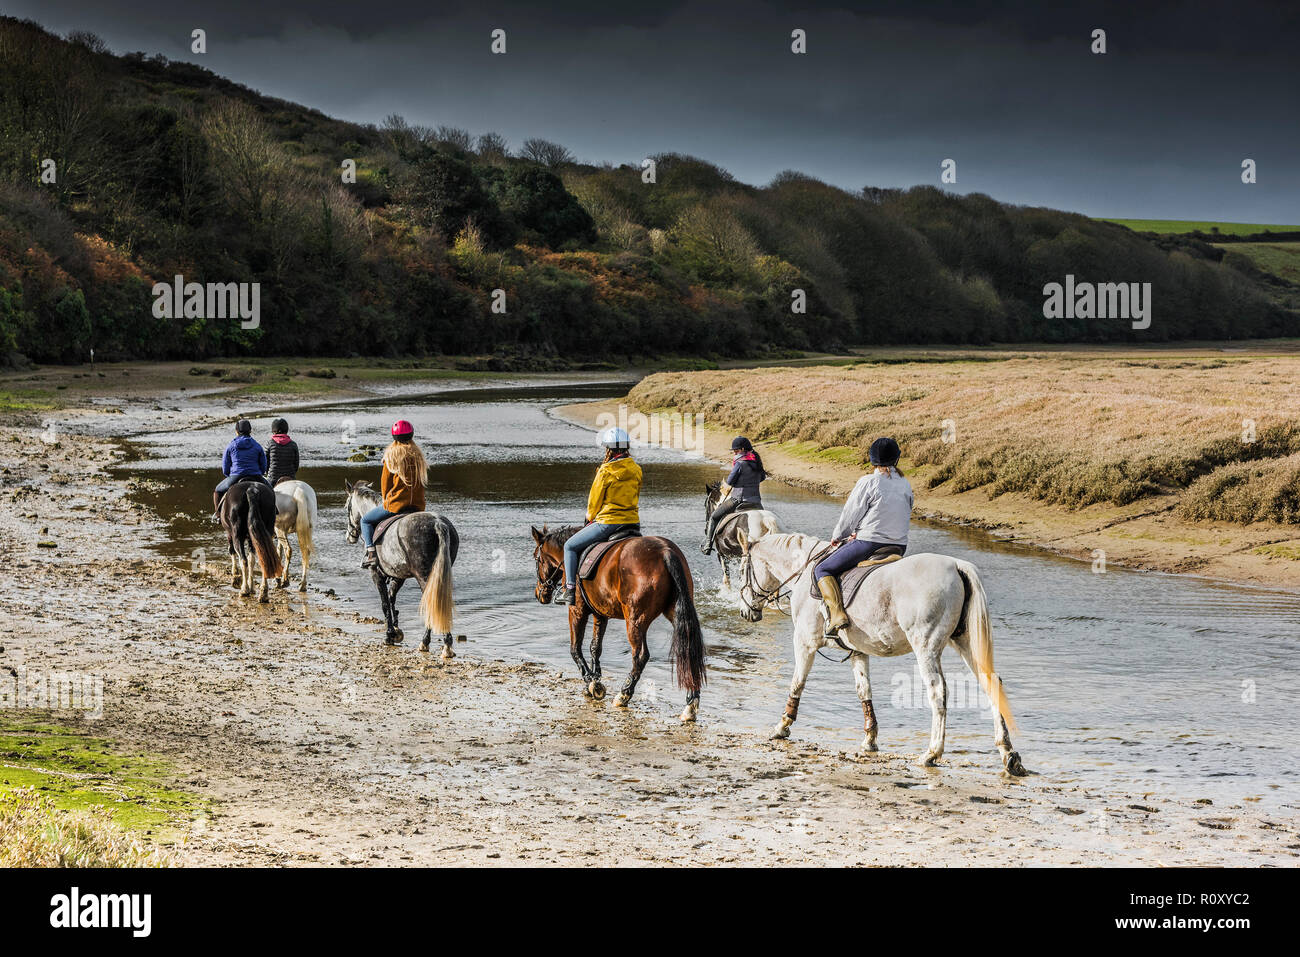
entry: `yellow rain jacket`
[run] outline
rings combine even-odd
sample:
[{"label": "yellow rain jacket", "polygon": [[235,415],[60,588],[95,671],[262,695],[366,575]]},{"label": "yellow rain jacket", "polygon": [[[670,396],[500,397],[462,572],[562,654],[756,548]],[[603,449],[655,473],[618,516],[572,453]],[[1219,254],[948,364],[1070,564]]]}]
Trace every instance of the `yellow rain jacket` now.
[{"label": "yellow rain jacket", "polygon": [[604,463],[599,467],[589,495],[586,516],[589,521],[605,524],[639,524],[639,491],[642,479],[642,471],[639,465],[628,456]]}]

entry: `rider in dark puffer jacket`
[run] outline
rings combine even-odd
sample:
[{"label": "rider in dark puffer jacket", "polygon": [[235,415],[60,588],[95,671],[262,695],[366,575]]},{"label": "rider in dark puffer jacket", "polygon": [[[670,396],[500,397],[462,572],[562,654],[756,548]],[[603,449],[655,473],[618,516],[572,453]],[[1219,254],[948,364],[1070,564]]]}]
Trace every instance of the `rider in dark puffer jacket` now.
[{"label": "rider in dark puffer jacket", "polygon": [[299,453],[297,443],[289,437],[287,423],[284,418],[275,418],[271,424],[271,442],[266,445],[267,467],[266,478],[273,486],[282,481],[295,479],[299,464]]}]

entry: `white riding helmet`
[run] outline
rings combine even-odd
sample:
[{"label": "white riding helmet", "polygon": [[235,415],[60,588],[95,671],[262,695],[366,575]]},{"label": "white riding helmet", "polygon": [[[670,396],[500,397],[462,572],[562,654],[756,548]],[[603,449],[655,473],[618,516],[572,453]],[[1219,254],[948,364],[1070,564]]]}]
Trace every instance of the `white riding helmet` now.
[{"label": "white riding helmet", "polygon": [[614,427],[606,430],[600,434],[599,440],[599,444],[608,449],[617,449],[624,450],[630,448],[630,440],[627,432],[623,428]]}]

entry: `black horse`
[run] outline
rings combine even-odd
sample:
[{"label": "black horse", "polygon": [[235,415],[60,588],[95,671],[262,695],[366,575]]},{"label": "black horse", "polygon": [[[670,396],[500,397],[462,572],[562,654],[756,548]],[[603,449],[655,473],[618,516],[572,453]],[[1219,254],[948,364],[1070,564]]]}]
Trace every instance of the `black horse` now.
[{"label": "black horse", "polygon": [[260,480],[235,482],[226,492],[221,500],[219,514],[220,520],[227,533],[231,558],[232,586],[239,588],[242,596],[251,594],[253,577],[252,562],[255,555],[262,575],[258,601],[268,602],[268,579],[277,578],[283,571],[274,533],[277,510],[275,494],[271,486]]},{"label": "black horse", "polygon": [[[781,529],[775,514],[766,509],[746,509],[742,512],[733,512],[721,520],[711,542],[722,570],[724,587],[731,588],[731,564],[742,560],[743,552],[739,538],[739,531],[744,528],[750,542],[755,541],[765,535],[779,533]],[[722,502],[724,497],[721,490],[721,482],[712,482],[705,486],[706,494],[704,506],[705,523],[707,528],[709,518]]]},{"label": "black horse", "polygon": [[[403,640],[404,634],[398,626],[398,614],[395,598],[405,579],[415,578],[422,591],[420,608],[425,631],[420,647],[423,652],[429,650],[431,635],[435,630],[443,635],[444,647],[441,657],[452,658],[452,619],[453,603],[451,569],[457,554],[459,542],[456,530],[449,520],[436,513],[421,511],[401,516],[386,532],[376,548],[377,562],[372,572],[387,622],[386,643],[392,645]],[[360,519],[367,511],[381,504],[381,497],[366,480],[353,483],[346,481],[348,520],[347,542],[355,544],[360,534]]]}]

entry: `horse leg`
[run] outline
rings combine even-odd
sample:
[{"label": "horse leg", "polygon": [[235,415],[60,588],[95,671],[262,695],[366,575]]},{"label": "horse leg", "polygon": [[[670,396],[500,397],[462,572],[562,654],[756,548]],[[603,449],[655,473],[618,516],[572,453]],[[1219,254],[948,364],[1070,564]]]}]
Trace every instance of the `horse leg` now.
[{"label": "horse leg", "polygon": [[730,572],[730,567],[728,559],[719,552],[718,557],[723,576],[723,588],[728,591],[732,588]]},{"label": "horse leg", "polygon": [[[993,713],[995,743],[1000,753],[1004,769],[1010,774],[1019,776],[1027,773],[1017,752],[1013,750],[1006,721],[997,709],[992,707]],[[979,679],[972,653],[963,638],[952,642],[976,680],[978,686]],[[1001,681],[1000,677],[995,680]]]},{"label": "horse leg", "polygon": [[396,625],[395,599],[396,589],[391,589],[392,582],[377,566],[371,569],[373,582],[379,595],[386,625],[385,644],[394,645],[400,642],[402,636]]},{"label": "horse leg", "polygon": [[231,568],[230,575],[232,587],[238,589],[241,583],[241,576],[235,548],[232,542],[230,549],[230,554]]},{"label": "horse leg", "polygon": [[627,619],[627,633],[633,656],[632,666],[615,703],[620,707],[627,707],[634,693],[636,686],[649,659],[647,632],[651,620],[644,617],[636,617]]},{"label": "horse leg", "polygon": [[861,751],[866,752],[877,752],[877,723],[873,705],[869,669],[869,657],[856,652],[852,657],[852,664],[856,689],[861,702],[864,716],[864,730],[865,736]]},{"label": "horse leg", "polygon": [[[594,674],[588,665],[582,649],[582,638],[584,634],[589,613],[584,603],[582,612],[578,610],[578,606],[569,606],[570,644],[571,656],[580,669],[586,696],[600,699],[604,697],[604,685],[597,685],[594,679]],[[599,697],[594,693],[599,689]]]},{"label": "horse leg", "polygon": [[923,649],[916,651],[922,677],[926,684],[932,715],[932,725],[929,748],[917,763],[924,767],[933,766],[943,754],[945,741],[946,711],[946,684],[940,660],[940,650],[930,651]]},{"label": "horse leg", "polygon": [[253,552],[250,542],[240,541],[240,550],[242,562],[241,573],[241,584],[240,595],[245,597],[251,595],[252,591],[253,571],[252,572]]},{"label": "horse leg", "polygon": [[798,627],[794,637],[795,669],[784,714],[772,734],[772,740],[789,738],[790,729],[797,717],[800,698],[820,643],[820,637],[810,633],[800,634]]},{"label": "horse leg", "polygon": [[289,567],[292,557],[292,548],[288,535],[277,528],[277,552],[281,559],[282,565],[282,576],[276,580],[278,588],[287,588],[290,576]]},{"label": "horse leg", "polygon": [[590,687],[593,696],[599,700],[605,696],[606,691],[601,680],[601,674],[600,658],[603,648],[603,641],[608,621],[605,617],[593,614],[592,619],[592,634],[590,646],[592,677]]}]

